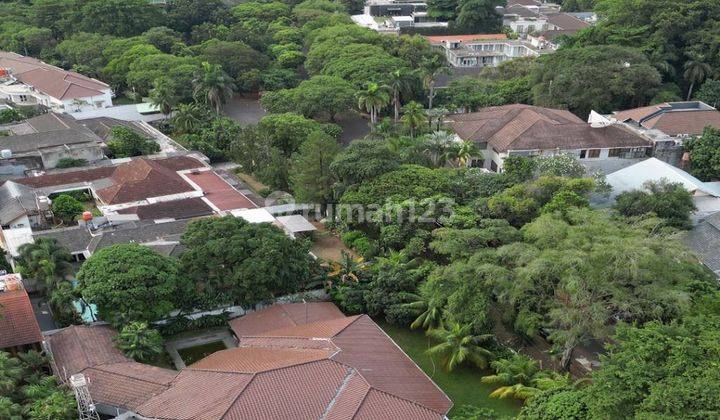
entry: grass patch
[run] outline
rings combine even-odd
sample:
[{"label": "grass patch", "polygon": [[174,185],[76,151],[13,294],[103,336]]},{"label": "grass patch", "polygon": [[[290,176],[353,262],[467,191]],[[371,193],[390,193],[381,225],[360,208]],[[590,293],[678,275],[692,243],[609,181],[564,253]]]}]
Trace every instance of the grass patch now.
[{"label": "grass patch", "polygon": [[186,365],[190,365],[216,352],[226,349],[225,344],[221,341],[217,341],[213,342],[207,343],[201,345],[178,349],[178,352],[183,361]]},{"label": "grass patch", "polygon": [[239,168],[232,171],[244,182],[257,194],[264,189],[268,189],[270,188],[257,180],[252,176],[243,172]]},{"label": "grass patch", "polygon": [[447,414],[450,418],[462,405],[470,405],[493,409],[501,416],[516,416],[521,408],[521,403],[514,400],[505,400],[488,397],[494,387],[481,382],[481,376],[493,373],[470,367],[460,367],[451,372],[444,371],[430,356],[426,355],[425,351],[430,343],[422,331],[416,331],[379,321],[378,323],[385,331],[450,398],[454,404],[453,409]]}]

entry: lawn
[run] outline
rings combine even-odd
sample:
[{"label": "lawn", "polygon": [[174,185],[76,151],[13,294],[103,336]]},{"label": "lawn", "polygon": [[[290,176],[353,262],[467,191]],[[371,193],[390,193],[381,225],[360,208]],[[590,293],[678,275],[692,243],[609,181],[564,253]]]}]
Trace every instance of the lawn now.
[{"label": "lawn", "polygon": [[496,411],[499,416],[516,416],[522,404],[513,400],[503,400],[491,398],[488,395],[494,388],[481,382],[481,377],[485,374],[491,374],[471,367],[460,367],[451,372],[447,372],[438,366],[436,361],[425,354],[429,341],[422,331],[415,331],[382,322],[377,322],[415,362],[450,397],[454,404],[453,408],[447,416],[452,417],[458,408],[467,405],[490,408]]}]

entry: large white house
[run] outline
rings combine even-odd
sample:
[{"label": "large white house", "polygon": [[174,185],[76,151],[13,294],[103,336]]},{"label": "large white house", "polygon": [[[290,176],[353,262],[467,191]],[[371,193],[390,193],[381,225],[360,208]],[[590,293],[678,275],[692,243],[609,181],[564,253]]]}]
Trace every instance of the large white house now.
[{"label": "large white house", "polygon": [[98,80],[48,64],[34,58],[24,56],[11,52],[0,51],[0,100],[4,100],[21,106],[42,105],[56,112],[75,112],[91,109],[104,108],[112,106],[112,91],[110,86]]},{"label": "large white house", "polygon": [[622,160],[629,164],[652,153],[653,143],[648,139],[620,125],[603,125],[586,123],[568,111],[521,104],[515,104],[485,108],[473,113],[450,115],[446,120],[460,139],[475,142],[483,153],[484,161],[473,162],[474,166],[484,167],[493,171],[502,171],[505,158],[511,155],[529,156],[563,154],[570,154],[584,163],[594,163],[597,168],[606,172],[606,166],[614,166]]},{"label": "large white house", "polygon": [[468,68],[495,67],[505,61],[523,57],[534,57],[552,51],[547,49],[542,45],[534,45],[527,41],[508,39],[505,34],[476,34],[470,35],[425,36],[435,49],[444,53],[449,64],[457,68]]}]

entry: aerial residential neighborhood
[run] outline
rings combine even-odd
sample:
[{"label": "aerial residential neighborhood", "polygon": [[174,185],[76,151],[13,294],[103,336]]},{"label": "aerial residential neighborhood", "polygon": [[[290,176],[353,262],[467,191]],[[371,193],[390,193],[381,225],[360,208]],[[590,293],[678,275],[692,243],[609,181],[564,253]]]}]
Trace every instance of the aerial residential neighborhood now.
[{"label": "aerial residential neighborhood", "polygon": [[6,0],[0,7],[0,420],[431,419],[474,420],[525,419],[720,419],[720,53],[719,4],[710,0],[295,0]]}]

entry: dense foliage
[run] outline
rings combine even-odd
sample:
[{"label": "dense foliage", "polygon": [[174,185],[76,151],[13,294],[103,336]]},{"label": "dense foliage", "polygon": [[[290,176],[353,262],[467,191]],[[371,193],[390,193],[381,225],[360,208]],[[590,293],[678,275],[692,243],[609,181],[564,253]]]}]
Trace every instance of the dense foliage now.
[{"label": "dense foliage", "polygon": [[183,272],[190,279],[193,291],[186,298],[196,307],[205,306],[215,307],[218,303],[232,303],[248,307],[277,296],[298,292],[311,280],[313,263],[305,243],[291,239],[282,230],[268,224],[250,224],[239,218],[229,216],[221,218],[203,219],[191,223],[180,241],[187,249],[181,256],[180,261]]},{"label": "dense foliage", "polygon": [[116,244],[102,249],[93,254],[82,266],[77,275],[80,292],[86,301],[96,304],[101,318],[115,325],[121,325],[130,321],[154,321],[167,316],[172,310],[177,308],[184,294],[184,283],[181,283],[179,265],[176,260],[162,255],[148,247],[136,244]]}]

